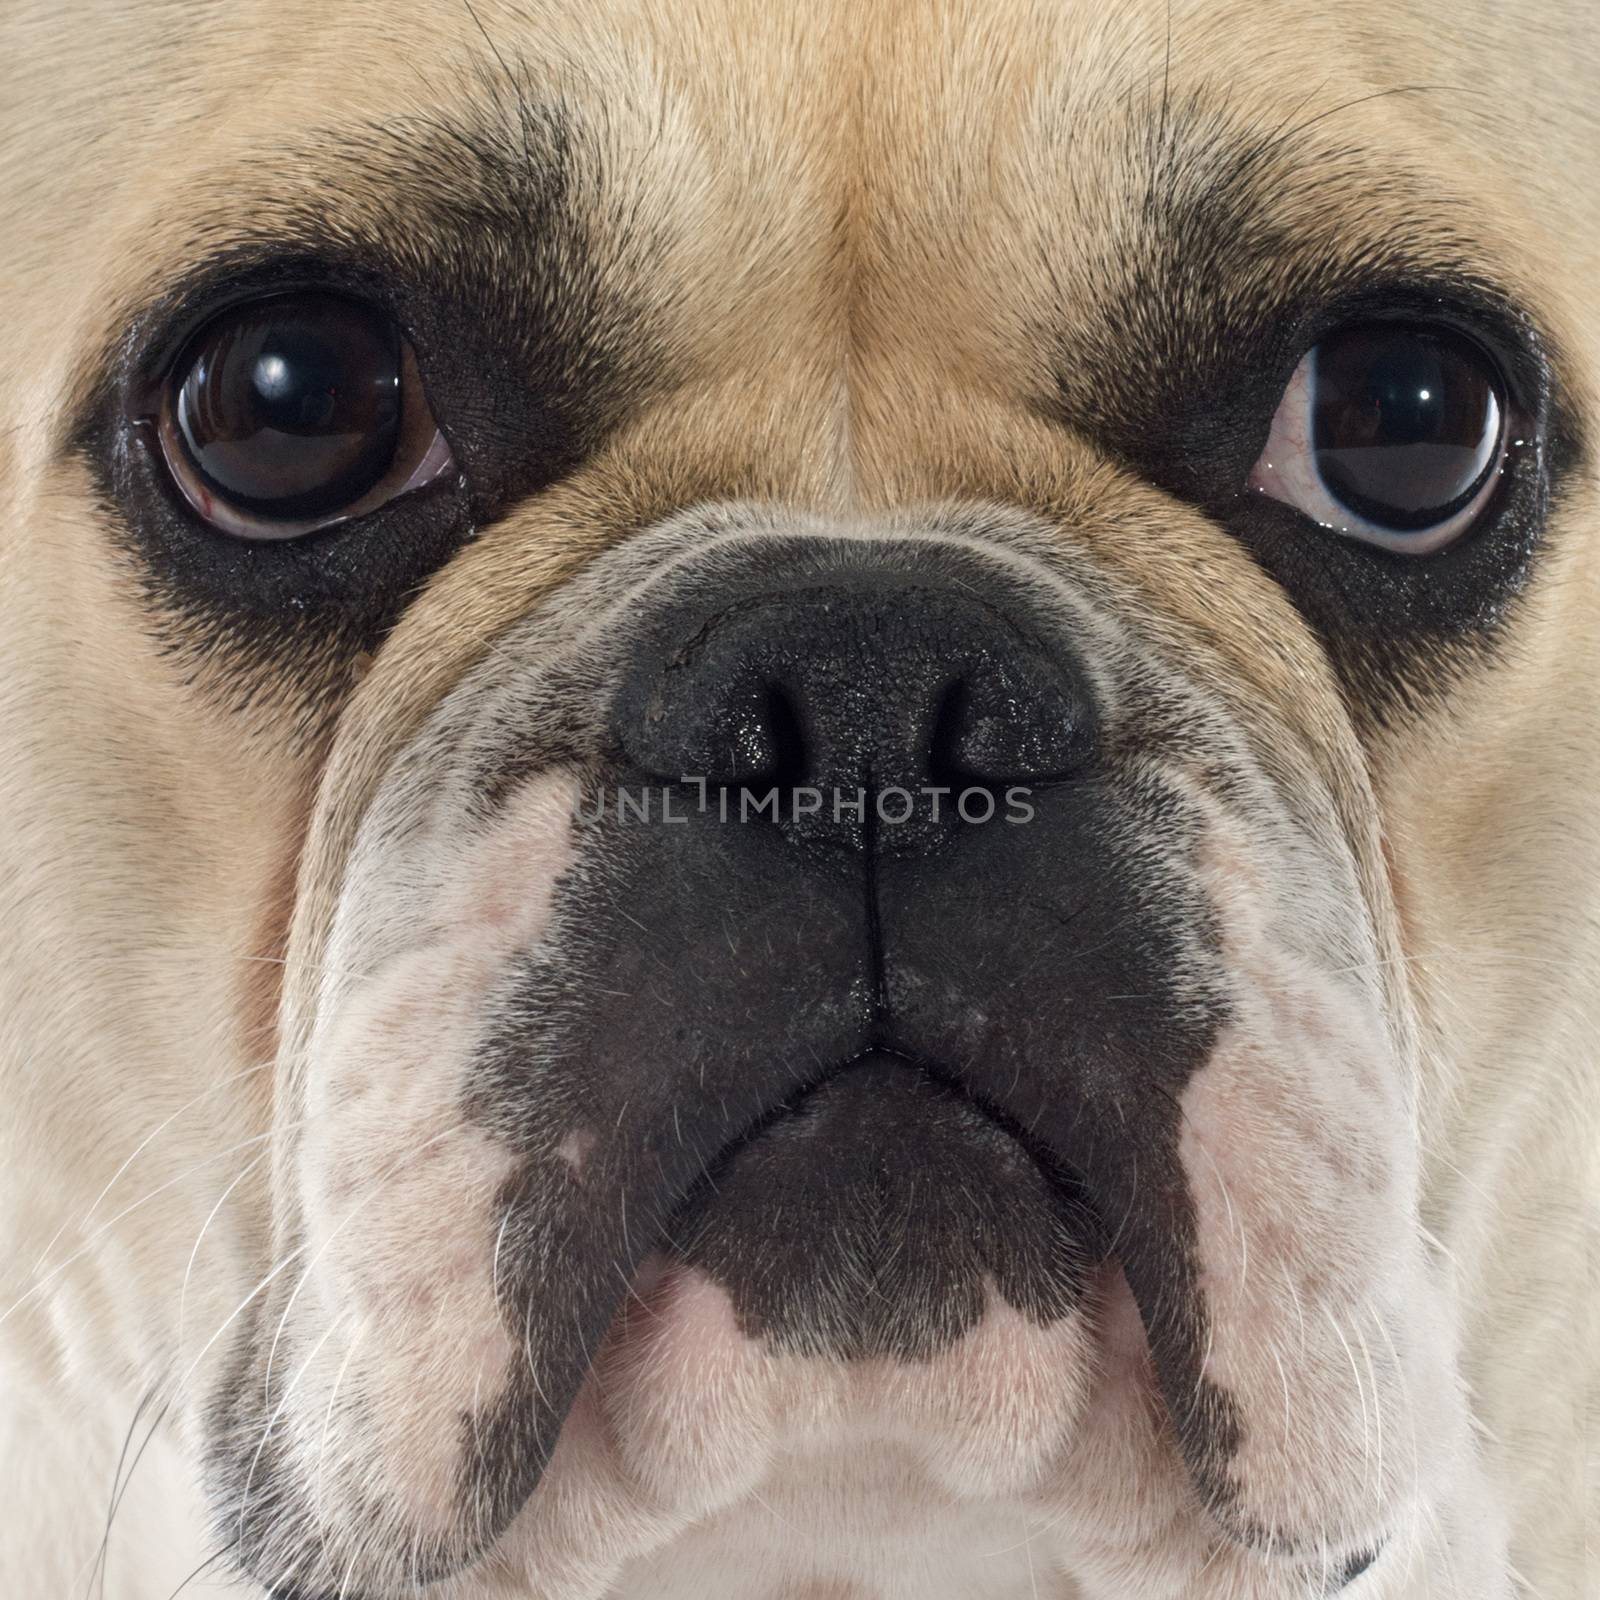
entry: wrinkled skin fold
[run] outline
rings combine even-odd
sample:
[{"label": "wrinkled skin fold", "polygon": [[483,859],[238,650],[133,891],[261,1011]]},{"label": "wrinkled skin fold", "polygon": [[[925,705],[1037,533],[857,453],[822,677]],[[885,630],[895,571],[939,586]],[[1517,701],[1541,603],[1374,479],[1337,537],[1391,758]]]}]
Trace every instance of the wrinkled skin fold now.
[{"label": "wrinkled skin fold", "polygon": [[[26,0],[0,24],[0,985],[0,1595],[318,1600],[1588,1600],[1600,997],[1595,406],[1600,359],[1596,30],[1581,1],[1304,4],[641,0],[45,7]],[[163,463],[173,365],[213,320],[275,295],[361,303],[400,382],[422,481],[306,536],[258,541],[213,523]],[[1262,487],[1280,401],[1326,334],[1435,321],[1496,371],[1509,428],[1473,536],[1417,560],[1341,536]]]}]

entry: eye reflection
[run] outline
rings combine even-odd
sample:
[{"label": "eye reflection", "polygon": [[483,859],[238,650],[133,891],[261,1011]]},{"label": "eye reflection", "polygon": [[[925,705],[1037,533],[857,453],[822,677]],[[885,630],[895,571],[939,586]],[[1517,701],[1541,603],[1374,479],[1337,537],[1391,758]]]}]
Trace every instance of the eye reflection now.
[{"label": "eye reflection", "polygon": [[164,462],[175,484],[199,516],[222,532],[253,539],[288,539],[348,520],[454,471],[453,459],[428,407],[413,353],[392,320],[372,306],[331,294],[271,296],[236,308],[211,321],[190,341],[165,388],[156,429]]},{"label": "eye reflection", "polygon": [[1476,345],[1447,329],[1380,323],[1338,330],[1308,351],[1296,369],[1275,414],[1266,446],[1250,477],[1251,487],[1297,508],[1327,529],[1394,551],[1421,555],[1444,548],[1475,525],[1505,466],[1508,448],[1505,391],[1496,366]]}]

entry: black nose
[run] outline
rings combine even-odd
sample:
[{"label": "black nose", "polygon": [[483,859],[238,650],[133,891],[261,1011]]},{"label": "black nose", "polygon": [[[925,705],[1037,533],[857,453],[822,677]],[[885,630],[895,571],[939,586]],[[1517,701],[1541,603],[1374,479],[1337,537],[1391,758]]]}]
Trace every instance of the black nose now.
[{"label": "black nose", "polygon": [[[925,848],[937,834],[988,812],[973,796],[1027,788],[1066,778],[1082,766],[1094,746],[1094,706],[1086,676],[1059,628],[1034,602],[986,575],[921,573],[894,547],[819,572],[768,567],[655,618],[614,702],[614,733],[629,762],[650,777],[756,796],[778,794],[780,822],[792,832],[862,847],[875,834],[886,847]],[[893,839],[873,822],[892,821]]]}]

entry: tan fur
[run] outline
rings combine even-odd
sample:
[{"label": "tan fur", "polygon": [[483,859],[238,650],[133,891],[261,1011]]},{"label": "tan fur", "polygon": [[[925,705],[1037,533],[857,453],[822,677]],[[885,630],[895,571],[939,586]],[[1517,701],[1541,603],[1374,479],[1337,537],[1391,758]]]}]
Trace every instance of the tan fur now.
[{"label": "tan fur", "polygon": [[[373,799],[418,728],[500,637],[629,532],[702,501],[771,504],[838,519],[981,501],[1030,513],[1086,555],[1149,632],[1327,801],[1378,935],[1367,966],[1397,1056],[1413,1055],[1423,1221],[1449,1266],[1438,1336],[1460,1349],[1482,1496],[1438,1505],[1415,1562],[1371,1599],[1507,1595],[1576,1600],[1593,1593],[1597,1231],[1600,1196],[1600,899],[1598,486],[1576,473],[1505,659],[1458,682],[1428,717],[1356,729],[1317,646],[1285,597],[1231,539],[1036,412],[1052,381],[1047,328],[1098,329],[1117,264],[1138,248],[1136,142],[1162,100],[1205,90],[1246,130],[1304,124],[1278,214],[1304,262],[1356,231],[1450,237],[1552,328],[1581,413],[1600,400],[1600,50],[1583,0],[1504,8],[1479,0],[1064,5],[1037,0],[774,4],[767,0],[183,6],[9,6],[0,35],[0,1100],[0,1595],[68,1597],[91,1575],[122,1440],[146,1391],[172,1396],[112,1530],[106,1594],[162,1600],[211,1550],[196,1477],[201,1418],[236,1308],[279,1248],[297,1160],[282,1130],[309,1102],[338,1169],[362,1139],[315,1101],[342,960],[341,910]],[[388,216],[388,197],[305,135],[480,97],[500,67],[487,40],[595,126],[593,225],[623,238],[610,279],[651,307],[671,362],[660,392],[573,477],[517,507],[434,576],[314,740],[271,694],[240,712],[217,692],[227,668],[163,650],[68,433],[102,351],[199,252],[337,189],[345,218]],[[1001,1594],[1175,1599],[1207,1534],[1152,1429],[1148,1373],[1112,1338],[1119,1288],[1099,1298],[1100,1359],[1129,1377],[1000,1418],[1001,1447],[945,1409],[964,1380],[959,1354],[893,1411],[910,1436],[851,1427],[871,1405],[833,1375],[757,1382],[749,1353],[722,1346],[722,1384],[646,1387],[619,1435],[596,1383],[500,1558],[440,1591],[465,1600],[726,1594],[754,1600]],[[390,1384],[328,1319],[291,1326],[287,1357],[324,1407],[338,1382]],[[650,1416],[672,1394],[711,1397],[697,1480],[667,1443],[685,1418]],[[1223,1551],[1204,1593],[1276,1600],[1270,1571]],[[612,1374],[684,1369],[685,1355],[619,1328]],[[1242,1114],[1222,1061],[1195,1108],[1198,1138]],[[985,1405],[1054,1351],[1031,1348],[972,1389]],[[453,1193],[488,1181],[470,1151],[443,1144]],[[1229,1185],[1284,1193],[1270,1147]],[[1359,1028],[1329,995],[1326,1018],[1279,1017],[1282,1027]],[[1219,893],[1248,898],[1238,856],[1219,863]],[[818,1525],[832,1528],[835,1570],[811,1569]],[[485,1293],[483,1260],[464,1259],[462,1304]],[[583,1129],[551,1157],[581,1168]],[[186,1593],[239,1593],[211,1574]],[[297,1449],[324,1442],[308,1409]]]}]

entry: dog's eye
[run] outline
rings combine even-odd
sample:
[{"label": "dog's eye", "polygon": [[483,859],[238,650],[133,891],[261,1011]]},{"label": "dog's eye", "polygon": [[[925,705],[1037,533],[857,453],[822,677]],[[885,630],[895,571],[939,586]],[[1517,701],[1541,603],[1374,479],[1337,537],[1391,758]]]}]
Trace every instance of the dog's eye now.
[{"label": "dog's eye", "polygon": [[288,539],[359,516],[455,470],[454,460],[427,404],[414,354],[393,321],[373,307],[341,296],[309,293],[262,298],[219,315],[191,337],[162,388],[156,426],[162,456],[173,481],[199,516],[221,532],[252,539]]},{"label": "dog's eye", "polygon": [[1325,337],[1302,358],[1279,403],[1265,448],[1250,476],[1250,487],[1295,507],[1329,530],[1393,551],[1421,555],[1443,549],[1474,527],[1506,464],[1508,423],[1505,388],[1495,363],[1471,341],[1444,328],[1378,323],[1344,329]]}]

